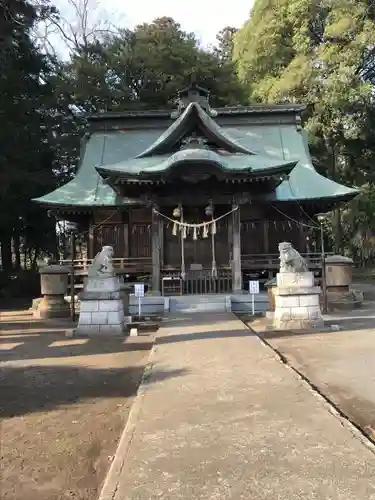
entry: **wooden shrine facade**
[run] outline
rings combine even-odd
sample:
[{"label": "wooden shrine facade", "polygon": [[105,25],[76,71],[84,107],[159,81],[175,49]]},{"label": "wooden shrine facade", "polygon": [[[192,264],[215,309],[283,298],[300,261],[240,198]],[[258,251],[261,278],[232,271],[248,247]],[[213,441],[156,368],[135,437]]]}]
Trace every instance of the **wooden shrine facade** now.
[{"label": "wooden shrine facade", "polygon": [[[152,209],[140,208],[121,213],[116,211],[111,218],[111,211],[106,210],[95,213],[91,223],[91,228],[87,235],[88,258],[92,258],[105,245],[113,245],[116,258],[135,259],[152,259],[151,240]],[[252,206],[242,206],[240,210],[241,234],[241,254],[243,258],[248,255],[257,255],[261,256],[278,253],[278,243],[283,239],[289,241],[302,252],[314,253],[320,251],[314,240],[314,236],[309,229],[301,225],[301,221],[295,221],[296,214],[293,210],[293,221],[278,214],[270,220],[259,217],[254,219]],[[172,234],[172,223],[163,219],[162,224],[162,239],[161,262],[162,267],[178,269],[181,263],[180,239]],[[211,254],[209,242],[205,239],[200,238],[196,240],[188,239],[185,243],[185,254],[187,264],[201,263],[205,268],[211,266]],[[230,253],[229,244],[231,220],[228,216],[217,223],[216,250],[217,262],[221,265],[227,265],[230,261]],[[200,220],[199,216],[195,216],[194,220]],[[309,249],[310,238],[313,243]]]},{"label": "wooden shrine facade", "polygon": [[[35,200],[47,208],[58,217],[77,222],[87,233],[88,260],[93,258],[103,245],[113,245],[116,262],[120,272],[134,279],[150,275],[154,294],[162,293],[165,279],[183,277],[183,292],[192,293],[189,281],[198,276],[207,292],[242,291],[245,277],[260,275],[265,278],[278,269],[278,243],[289,240],[302,254],[308,253],[312,267],[319,267],[319,226],[313,221],[313,217],[353,198],[358,192],[321,176],[315,171],[308,148],[306,135],[301,126],[300,115],[304,108],[296,105],[262,106],[210,109],[209,92],[195,84],[180,92],[178,108],[173,111],[144,111],[93,116],[89,118],[89,130],[82,147],[81,162],[75,178],[65,185]],[[221,278],[225,286],[216,286]],[[80,267],[85,272],[87,261]]]},{"label": "wooden shrine facade", "polygon": [[[274,275],[278,268],[278,243],[284,240],[289,241],[303,253],[307,253],[312,269],[320,269],[320,257],[319,248],[308,243],[315,238],[309,229],[295,221],[276,213],[271,220],[265,219],[259,210],[257,218],[255,209],[250,205],[241,205],[238,213],[225,217],[218,222],[214,245],[218,276],[218,285],[213,284],[210,278],[212,269],[212,242],[210,238],[187,238],[184,242],[184,260],[186,271],[186,282],[190,281],[191,292],[200,293],[214,291],[223,293],[237,290],[233,285],[233,257],[239,258],[237,291],[243,287],[243,283],[250,278],[265,281]],[[163,278],[177,277],[181,276],[181,237],[173,235],[173,223],[161,217],[153,217],[152,208],[139,208],[122,212],[100,211],[96,213],[87,236],[88,259],[92,259],[104,245],[112,245],[114,249],[115,263],[120,274],[127,275],[130,282],[146,276],[146,280],[155,293],[167,292],[168,280],[163,283]],[[202,210],[193,206],[190,210],[184,210],[191,221],[202,220]],[[240,250],[236,255],[233,245],[236,238],[233,228],[236,223],[240,225],[237,240]],[[77,270],[84,274],[88,263],[85,259],[77,260]],[[229,205],[216,208],[218,215],[226,212],[232,207]],[[157,247],[153,252],[153,241]],[[164,212],[171,215],[169,209]],[[174,287],[175,293],[180,292]],[[190,293],[188,288],[184,293]],[[156,266],[156,273],[152,268]]]}]

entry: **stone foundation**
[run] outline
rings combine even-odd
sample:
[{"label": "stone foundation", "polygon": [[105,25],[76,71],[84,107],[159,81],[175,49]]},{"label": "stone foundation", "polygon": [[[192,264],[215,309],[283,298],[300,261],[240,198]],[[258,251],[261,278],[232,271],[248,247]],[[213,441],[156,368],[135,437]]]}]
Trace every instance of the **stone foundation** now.
[{"label": "stone foundation", "polygon": [[74,333],[76,335],[88,336],[105,335],[124,335],[127,330],[127,325],[129,321],[129,317],[124,315],[125,296],[126,292],[121,291],[121,284],[119,278],[111,275],[101,277],[88,277],[85,286],[85,290],[79,295],[80,305],[80,311],[78,325]]},{"label": "stone foundation", "polygon": [[322,327],[324,323],[321,312],[320,303],[320,288],[315,286],[313,273],[309,272],[304,272],[300,273],[281,273],[277,274],[277,286],[274,290],[275,302],[275,312],[273,318],[273,327],[279,330],[298,329],[315,328]]},{"label": "stone foundation", "polygon": [[330,312],[338,310],[351,310],[362,306],[363,297],[361,297],[352,290],[352,276],[353,260],[343,256],[335,255],[327,257],[325,261],[326,277],[327,308]]},{"label": "stone foundation", "polygon": [[50,265],[40,268],[41,291],[43,298],[33,305],[33,314],[35,318],[43,319],[58,318],[70,317],[70,305],[65,301],[64,297],[67,292],[68,286],[68,279],[69,269],[65,267],[57,265]]},{"label": "stone foundation", "polygon": [[44,296],[38,303],[36,308],[33,313],[33,316],[38,319],[66,318],[70,316],[71,312],[69,303],[65,301],[63,294],[54,296],[50,295],[48,296]]}]

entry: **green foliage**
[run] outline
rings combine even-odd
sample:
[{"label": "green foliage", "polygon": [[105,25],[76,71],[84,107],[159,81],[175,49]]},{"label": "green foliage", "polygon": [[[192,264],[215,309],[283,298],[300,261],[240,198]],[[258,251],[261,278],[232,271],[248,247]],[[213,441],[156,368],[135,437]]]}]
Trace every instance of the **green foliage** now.
[{"label": "green foliage", "polygon": [[361,194],[346,207],[342,214],[342,220],[343,234],[346,241],[346,246],[351,254],[355,257],[356,261],[364,265],[369,261],[373,261],[375,257],[375,183],[367,183],[362,186]]},{"label": "green foliage", "polygon": [[[317,167],[320,172],[338,181],[358,185],[374,181],[374,135],[373,131],[374,111],[374,91],[371,79],[374,74],[375,28],[374,2],[370,0],[256,0],[250,19],[237,34],[234,41],[233,56],[237,66],[240,79],[246,87],[248,96],[255,101],[270,103],[300,102],[307,104],[306,127],[310,134],[313,155],[318,159]],[[341,239],[341,229],[338,223],[334,226],[336,250],[342,250]],[[370,203],[369,198],[365,196],[361,203]],[[360,209],[353,205],[351,211]]]},{"label": "green foliage", "polygon": [[[371,86],[358,77],[357,69],[375,43],[375,21],[367,16],[366,0],[281,0],[276,2],[271,0],[257,0],[249,20],[235,37],[234,50],[234,57],[237,62],[239,77],[247,85],[249,94],[253,98],[265,102],[303,101],[313,106],[320,116],[328,103],[331,108],[339,110],[342,105],[347,108],[367,103],[371,95]],[[333,128],[337,121],[333,120]]]},{"label": "green foliage", "polygon": [[31,198],[39,196],[55,188],[61,171],[61,139],[70,127],[65,124],[66,109],[55,91],[56,70],[56,62],[47,56],[42,54],[32,37],[32,27],[45,16],[54,12],[46,3],[40,3],[37,8],[27,1],[8,2],[2,6],[0,20],[3,36],[0,40],[0,49],[2,68],[0,76],[0,113],[2,125],[0,132],[0,235],[2,266],[7,272],[13,268],[11,242],[16,251],[16,265],[19,266],[21,259],[20,252],[26,252],[31,247],[38,251],[47,246],[54,245],[55,222],[48,218],[46,211],[31,203]]},{"label": "green foliage", "polygon": [[243,98],[242,90],[234,72],[232,61],[224,64],[217,52],[209,52],[198,47],[197,41],[193,35],[182,31],[180,25],[168,17],[156,19],[153,23],[138,25],[134,31],[123,30],[118,34],[112,35],[85,47],[75,54],[66,69],[67,74],[65,92],[69,91],[76,105],[83,110],[92,112],[147,108],[154,109],[173,107],[177,91],[188,84],[192,76],[212,91],[212,105],[238,104]]},{"label": "green foliage", "polygon": [[138,26],[133,30],[119,29],[114,32],[103,32],[76,46],[67,62],[44,53],[33,35],[34,28],[42,20],[48,18],[58,22],[58,12],[46,1],[19,0],[0,4],[0,114],[3,125],[0,130],[0,238],[2,265],[8,274],[24,260],[35,263],[40,252],[53,253],[56,239],[54,219],[47,218],[46,210],[32,203],[31,199],[50,191],[71,177],[77,161],[80,142],[85,126],[82,112],[172,108],[178,91],[194,78],[210,90],[212,107],[245,103],[249,99],[260,102],[302,102],[307,104],[306,126],[310,133],[312,150],[318,171],[342,182],[363,186],[362,194],[342,210],[340,231],[331,235],[332,242],[342,240],[346,250],[364,261],[374,255],[375,201],[375,118],[373,84],[375,80],[375,5],[373,0],[256,0],[250,19],[238,32],[227,26],[217,36],[217,47],[211,50],[201,49],[194,35],[186,32],[171,18],[165,17]]},{"label": "green foliage", "polygon": [[227,26],[221,30],[216,36],[217,44],[214,50],[215,53],[219,58],[222,62],[232,63],[233,58],[233,54],[234,38],[238,30],[233,27]]},{"label": "green foliage", "polygon": [[48,19],[55,25],[59,23],[58,12],[45,0],[21,0],[2,3],[0,9],[0,60],[1,64],[0,85],[0,114],[3,125],[0,131],[0,234],[1,266],[8,274],[25,262],[35,266],[39,254],[56,252],[55,219],[47,217],[47,211],[33,203],[31,199],[53,190],[71,177],[78,159],[80,140],[86,126],[82,112],[98,112],[110,110],[170,108],[175,106],[174,101],[177,91],[188,84],[192,77],[211,89],[213,106],[234,105],[243,100],[244,94],[234,72],[230,55],[224,52],[224,39],[220,51],[200,49],[194,35],[184,32],[173,19],[166,17],[138,26],[133,30],[104,31],[90,38],[83,36],[82,42],[76,44],[68,62],[58,60],[42,51],[39,39],[34,37],[35,29],[41,21]]}]

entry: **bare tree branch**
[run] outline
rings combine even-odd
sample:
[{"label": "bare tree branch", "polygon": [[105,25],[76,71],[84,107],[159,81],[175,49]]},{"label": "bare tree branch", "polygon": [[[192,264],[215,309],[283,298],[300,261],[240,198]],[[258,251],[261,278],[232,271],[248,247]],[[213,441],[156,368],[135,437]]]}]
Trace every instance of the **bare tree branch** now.
[{"label": "bare tree branch", "polygon": [[51,16],[43,22],[48,26],[42,30],[43,36],[39,34],[40,39],[44,38],[44,47],[46,51],[56,53],[56,46],[62,45],[65,50],[70,53],[74,53],[79,51],[97,39],[101,39],[107,35],[115,35],[119,34],[120,29],[111,23],[109,19],[114,18],[114,15],[100,8],[98,0],[65,0],[65,8],[61,5],[61,10],[58,16]]}]

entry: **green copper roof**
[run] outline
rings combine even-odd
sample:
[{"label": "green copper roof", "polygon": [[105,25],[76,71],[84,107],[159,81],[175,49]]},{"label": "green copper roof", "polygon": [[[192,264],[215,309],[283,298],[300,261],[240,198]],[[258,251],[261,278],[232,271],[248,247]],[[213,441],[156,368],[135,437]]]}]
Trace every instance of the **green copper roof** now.
[{"label": "green copper roof", "polygon": [[303,130],[286,131],[281,129],[284,139],[284,154],[285,158],[289,158],[298,156],[301,159],[291,173],[288,180],[283,181],[268,198],[278,201],[309,200],[326,198],[327,199],[332,198],[348,200],[359,194],[359,190],[342,185],[331,180],[317,173],[312,163],[308,144],[307,133]]},{"label": "green copper roof", "polygon": [[149,157],[140,157],[113,165],[104,165],[96,168],[103,176],[113,174],[126,177],[151,178],[156,175],[165,174],[183,163],[190,162],[199,163],[210,163],[216,166],[223,171],[229,173],[246,173],[258,175],[262,173],[268,174],[289,173],[298,161],[284,161],[280,159],[257,155],[231,154],[219,154],[213,150],[195,148],[182,150],[170,155],[160,155]]},{"label": "green copper roof", "polygon": [[347,187],[331,180],[317,173],[312,163],[308,145],[307,133],[303,129],[299,130],[294,126],[288,125],[268,126],[262,125],[247,127],[227,127],[227,132],[238,141],[244,144],[252,144],[252,148],[255,153],[268,155],[274,158],[281,157],[287,162],[297,158],[299,160],[296,166],[289,175],[289,179],[284,181],[276,188],[275,192],[267,195],[265,200],[280,202],[327,199],[351,199],[360,192],[356,189]]},{"label": "green copper roof", "polygon": [[161,136],[143,152],[136,157],[141,158],[153,155],[161,154],[170,152],[173,146],[179,141],[188,133],[194,130],[199,129],[203,131],[205,136],[219,146],[231,153],[253,154],[251,150],[246,148],[244,145],[237,142],[227,135],[224,129],[218,126],[215,122],[196,102],[191,102],[185,110]]},{"label": "green copper roof", "polygon": [[118,198],[112,188],[105,184],[95,168],[103,163],[115,163],[135,156],[160,135],[160,130],[127,131],[120,131],[109,133],[97,133],[89,137],[80,167],[74,179],[54,191],[34,201],[50,206],[56,206],[86,208],[94,206],[102,206],[127,205],[134,200]]},{"label": "green copper roof", "polygon": [[[313,167],[307,144],[306,134],[291,124],[284,125],[275,123],[269,124],[251,124],[245,123],[236,126],[218,127],[212,119],[208,117],[220,131],[220,140],[225,136],[237,148],[239,147],[252,156],[250,166],[255,169],[258,156],[266,158],[269,165],[276,164],[280,165],[285,163],[298,161],[287,181],[283,181],[269,197],[269,201],[283,202],[296,200],[323,199],[349,199],[357,194],[357,190],[343,186],[319,175]],[[84,208],[106,206],[126,205],[135,201],[125,198],[119,199],[111,187],[105,184],[96,170],[97,167],[113,166],[126,164],[135,166],[134,157],[146,162],[155,160],[147,155],[155,153],[155,149],[161,153],[163,147],[169,146],[169,141],[176,140],[171,134],[161,135],[162,129],[151,128],[139,130],[113,131],[106,133],[94,133],[88,140],[80,167],[75,178],[67,184],[44,196],[35,200],[48,206],[52,206]],[[160,168],[160,155],[157,163],[148,163],[148,168]],[[145,168],[145,162],[141,169]]]}]

